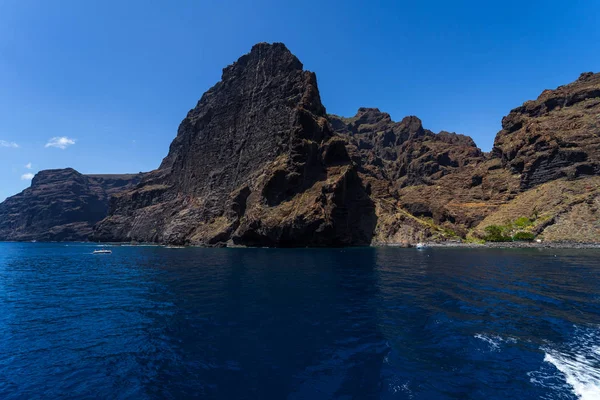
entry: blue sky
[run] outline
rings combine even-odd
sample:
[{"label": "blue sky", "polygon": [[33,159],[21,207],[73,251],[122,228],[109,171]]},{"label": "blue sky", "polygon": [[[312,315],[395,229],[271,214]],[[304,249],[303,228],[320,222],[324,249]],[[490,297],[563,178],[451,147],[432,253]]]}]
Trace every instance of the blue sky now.
[{"label": "blue sky", "polygon": [[433,1],[313,1],[289,2],[264,0],[172,1],[86,1],[64,0],[58,1],[2,0],[0,8],[0,201],[30,185],[28,176],[42,169],[72,167],[84,173],[129,173],[155,169],[166,154],[182,118],[208,88],[219,80],[222,68],[236,60],[258,42],[283,41],[318,78],[322,99],[329,112],[351,117],[360,106],[378,107],[398,120],[407,115],[417,115],[431,131],[449,130],[471,135],[483,150],[490,150],[503,116],[526,100],[537,97],[540,91],[573,81],[584,71],[600,72],[600,2],[585,0],[553,1]]}]

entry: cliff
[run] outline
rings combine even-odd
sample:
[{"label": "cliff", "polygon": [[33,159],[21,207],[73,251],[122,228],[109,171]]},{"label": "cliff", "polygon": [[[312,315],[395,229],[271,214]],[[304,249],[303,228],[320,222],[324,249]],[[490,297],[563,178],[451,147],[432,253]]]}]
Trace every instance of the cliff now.
[{"label": "cliff", "polygon": [[229,244],[259,246],[332,246],[369,245],[376,222],[373,204],[358,174],[356,165],[350,160],[344,143],[333,136],[320,98],[315,74],[304,70],[299,60],[282,44],[262,44],[253,47],[251,52],[223,70],[221,81],[204,94],[197,105],[180,124],[177,135],[159,169],[149,174],[138,187],[113,198],[109,216],[97,226],[94,238],[108,241],[132,240],[186,244],[221,245]]},{"label": "cliff", "polygon": [[545,90],[535,101],[528,101],[513,110],[502,121],[502,131],[496,136],[493,153],[513,172],[521,175],[521,187],[525,189],[562,177],[573,178],[600,174],[600,74],[583,73],[577,81],[553,90]]},{"label": "cliff", "polygon": [[528,101],[505,116],[491,153],[483,153],[469,136],[442,131],[437,134],[425,128],[417,116],[409,116],[396,123],[390,115],[375,108],[360,108],[353,118],[327,114],[320,97],[315,73],[304,70],[303,65],[283,44],[259,44],[223,71],[221,81],[208,90],[182,121],[167,154],[157,170],[136,177],[85,176],[69,170],[41,172],[34,180],[31,188],[0,205],[0,240],[77,240],[85,238],[102,241],[132,241],[215,246],[237,245],[285,247],[406,244],[429,240],[540,238],[549,241],[600,242],[600,74],[584,73],[577,81],[553,90],[545,90],[536,100]]},{"label": "cliff", "polygon": [[107,215],[110,195],[128,189],[140,180],[141,175],[83,175],[70,168],[66,169],[41,171],[33,178],[31,186],[20,193],[5,200],[0,206],[0,240],[21,241],[31,240],[50,241],[80,241],[87,240],[92,232],[93,226]]}]

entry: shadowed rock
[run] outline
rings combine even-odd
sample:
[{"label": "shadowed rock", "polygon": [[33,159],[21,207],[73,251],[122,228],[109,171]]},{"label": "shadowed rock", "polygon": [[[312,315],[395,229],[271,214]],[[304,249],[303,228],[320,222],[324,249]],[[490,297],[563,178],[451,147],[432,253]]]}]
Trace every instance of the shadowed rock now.
[{"label": "shadowed rock", "polygon": [[32,180],[31,187],[18,194],[7,199],[0,205],[0,240],[81,241],[87,240],[91,233],[93,226],[107,215],[110,196],[115,193],[130,188],[140,181],[142,175],[83,175],[70,168],[65,169],[40,171]]},{"label": "shadowed rock", "polygon": [[109,217],[98,225],[95,237],[101,240],[129,240],[216,245],[232,244],[259,246],[337,246],[369,244],[375,227],[374,208],[356,172],[356,167],[332,135],[319,94],[315,74],[304,70],[299,60],[282,44],[261,43],[253,47],[251,52],[223,70],[222,80],[204,94],[197,105],[180,124],[177,135],[159,169],[149,174],[135,190],[120,194],[113,199]]},{"label": "shadowed rock", "polygon": [[600,74],[585,73],[574,83],[543,92],[537,100],[526,102],[504,118],[491,154],[481,152],[470,137],[443,131],[436,134],[424,128],[420,119],[411,115],[397,122],[377,108],[360,108],[353,118],[327,115],[320,98],[315,74],[304,70],[301,62],[282,44],[259,44],[223,71],[221,81],[207,91],[180,124],[176,136],[159,168],[142,176],[84,176],[71,169],[39,172],[30,188],[0,204],[0,240],[80,240],[90,237],[103,241],[134,241],[215,246],[233,245],[282,247],[367,245],[373,243],[408,244],[426,240],[443,240],[482,236],[489,224],[504,224],[525,216],[537,234],[553,240],[599,241],[598,210],[600,163]]},{"label": "shadowed rock", "polygon": [[584,175],[600,175],[600,74],[583,73],[577,81],[553,90],[546,90],[535,101],[528,101],[513,110],[502,121],[502,131],[496,136],[493,153],[513,172],[521,175],[521,187],[525,189],[562,177],[573,178]]}]

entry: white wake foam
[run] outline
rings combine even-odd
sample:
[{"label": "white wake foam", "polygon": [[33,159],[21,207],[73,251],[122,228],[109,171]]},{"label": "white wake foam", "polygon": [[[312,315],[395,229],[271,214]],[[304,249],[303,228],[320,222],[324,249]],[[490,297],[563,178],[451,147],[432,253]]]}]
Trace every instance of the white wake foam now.
[{"label": "white wake foam", "polygon": [[591,353],[586,355],[580,354],[568,355],[555,351],[547,350],[545,354],[544,361],[552,364],[563,374],[566,381],[572,388],[574,393],[582,400],[600,400],[600,356],[592,349]]},{"label": "white wake foam", "polygon": [[516,339],[510,337],[505,339],[500,336],[496,335],[488,335],[479,333],[474,335],[474,337],[483,341],[487,343],[490,347],[490,351],[499,351],[501,343],[516,343]]},{"label": "white wake foam", "polygon": [[567,344],[566,348],[557,349],[550,347],[544,347],[541,349],[545,352],[544,361],[552,365],[561,373],[562,377],[570,387],[575,395],[582,400],[600,400],[600,346],[597,345],[600,341],[600,337],[598,329],[589,330],[577,329],[577,333],[573,342]]}]

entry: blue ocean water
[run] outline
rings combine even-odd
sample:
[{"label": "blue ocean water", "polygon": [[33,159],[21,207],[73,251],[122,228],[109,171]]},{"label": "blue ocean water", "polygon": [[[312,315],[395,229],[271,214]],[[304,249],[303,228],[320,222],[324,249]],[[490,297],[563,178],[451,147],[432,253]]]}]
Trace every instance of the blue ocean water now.
[{"label": "blue ocean water", "polygon": [[109,399],[521,399],[600,399],[600,250],[405,249],[385,248],[341,249],[171,249],[156,247],[112,247],[113,255],[92,255],[93,244],[0,243],[0,399],[104,398]]}]

